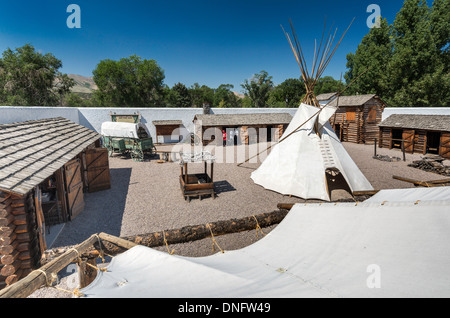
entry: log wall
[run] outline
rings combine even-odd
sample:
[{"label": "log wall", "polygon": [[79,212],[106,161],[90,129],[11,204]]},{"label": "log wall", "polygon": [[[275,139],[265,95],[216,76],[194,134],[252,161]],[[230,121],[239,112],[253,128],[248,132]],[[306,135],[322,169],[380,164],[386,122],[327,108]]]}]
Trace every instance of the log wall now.
[{"label": "log wall", "polygon": [[373,144],[375,139],[379,138],[380,131],[378,126],[382,120],[382,115],[384,107],[384,103],[377,98],[373,98],[363,105],[354,107],[340,107],[330,119],[330,123],[333,125],[340,125],[341,132],[340,133],[341,140],[345,142],[349,142],[361,144]]},{"label": "log wall", "polygon": [[0,267],[0,289],[1,289],[16,282],[36,268],[39,263],[41,256],[36,228],[36,217],[32,193],[23,197],[0,191],[0,258],[1,262]]},{"label": "log wall", "polygon": [[[413,153],[426,154],[427,150],[427,130],[414,130],[413,142],[412,149]],[[380,127],[379,132],[379,141],[380,139],[379,146],[380,148],[384,148],[391,149],[392,147],[391,139],[392,137],[392,128],[388,127]],[[404,131],[411,131],[413,130],[398,128],[394,129],[400,129]],[[439,150],[442,151],[442,143]],[[444,156],[444,158],[449,158],[450,156]]]},{"label": "log wall", "polygon": [[363,111],[363,124],[364,128],[363,137],[363,143],[369,144],[373,144],[376,138],[378,138],[379,127],[377,126],[382,122],[383,104],[377,99],[374,98],[364,104]]}]

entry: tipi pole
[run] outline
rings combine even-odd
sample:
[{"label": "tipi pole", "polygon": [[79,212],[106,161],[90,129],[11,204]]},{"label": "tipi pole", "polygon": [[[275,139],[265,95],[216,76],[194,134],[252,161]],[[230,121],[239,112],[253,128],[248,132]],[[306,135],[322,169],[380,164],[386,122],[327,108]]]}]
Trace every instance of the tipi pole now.
[{"label": "tipi pole", "polygon": [[[286,136],[279,140],[277,144],[281,143],[283,141],[296,132],[302,127],[309,121],[321,112],[324,108],[328,106],[332,101],[329,101],[328,103],[321,108],[313,115],[304,122],[293,131]],[[370,69],[370,67],[365,70],[365,71],[361,73],[350,83],[340,92],[337,95],[337,99],[343,93],[358,79]],[[238,165],[236,166],[240,166],[245,163],[249,161],[253,158],[270,149],[274,146],[270,145],[269,147],[244,161],[244,162],[236,164]]]}]

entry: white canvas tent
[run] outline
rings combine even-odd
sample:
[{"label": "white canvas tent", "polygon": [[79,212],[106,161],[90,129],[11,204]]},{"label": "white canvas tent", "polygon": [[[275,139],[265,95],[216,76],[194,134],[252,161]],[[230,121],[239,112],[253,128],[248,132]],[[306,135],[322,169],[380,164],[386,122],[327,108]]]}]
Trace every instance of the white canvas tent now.
[{"label": "white canvas tent", "polygon": [[435,189],[416,188],[400,190],[383,190],[366,202],[350,203],[296,204],[283,221],[266,236],[254,244],[242,249],[198,258],[176,256],[139,245],[114,258],[105,272],[100,272],[92,284],[81,290],[85,297],[109,297],[124,298],[128,297],[205,298],[268,298],[317,297],[450,297],[450,289],[450,187]]},{"label": "white canvas tent", "polygon": [[374,189],[349,155],[337,137],[328,121],[337,109],[328,105],[319,112],[319,108],[307,105],[302,103],[282,137],[280,143],[276,144],[258,169],[251,174],[253,181],[267,189],[275,191],[285,195],[292,195],[307,199],[317,199],[330,201],[330,186],[327,182],[326,170],[334,172],[339,171],[346,182],[351,192],[360,191],[370,191]]},{"label": "white canvas tent", "polygon": [[128,138],[139,139],[139,130],[145,131],[145,132],[149,137],[151,136],[149,131],[145,124],[141,123],[116,122],[103,122],[101,126],[101,133],[103,136],[114,137]]}]

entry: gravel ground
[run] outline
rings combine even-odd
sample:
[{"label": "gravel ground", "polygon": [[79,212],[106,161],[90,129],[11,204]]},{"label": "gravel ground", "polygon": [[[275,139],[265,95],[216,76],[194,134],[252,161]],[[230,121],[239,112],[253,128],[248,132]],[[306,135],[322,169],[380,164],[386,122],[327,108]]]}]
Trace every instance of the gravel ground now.
[{"label": "gravel ground", "polygon": [[[266,190],[252,181],[250,175],[260,163],[246,163],[239,167],[234,163],[216,163],[214,167],[214,180],[218,194],[216,198],[193,199],[189,202],[185,201],[181,193],[178,178],[181,170],[177,163],[158,163],[157,158],[146,159],[145,162],[135,162],[129,158],[116,155],[110,159],[111,189],[97,193],[85,194],[85,210],[74,220],[67,223],[54,243],[52,248],[76,245],[95,233],[105,232],[117,236],[126,236],[179,228],[188,225],[194,225],[234,218],[239,218],[276,210],[278,202],[288,203],[305,202],[305,200],[282,195]],[[406,161],[386,162],[372,158],[374,150],[373,145],[360,145],[349,143],[344,143],[345,148],[375,189],[406,188],[415,187],[409,183],[393,179],[393,175],[422,180],[437,180],[445,177],[406,166],[422,156],[417,154],[406,154]],[[197,257],[210,255],[217,252],[213,247],[211,238],[185,244],[171,245],[170,249],[178,255]],[[239,249],[256,242],[261,236],[257,237],[256,231],[249,231],[215,238],[223,250]],[[61,286],[73,290],[77,285],[78,279],[73,265],[60,272]],[[47,288],[42,288],[29,297],[71,297],[71,294]],[[377,154],[402,157],[402,153],[397,150],[377,149]],[[332,200],[352,198],[346,191],[332,191]],[[203,170],[203,165],[190,164],[189,173]],[[262,230],[267,234],[276,226]],[[157,150],[170,149],[166,146],[159,146]],[[245,146],[236,146],[235,157],[241,147]],[[158,250],[167,251],[167,247],[162,247]],[[216,151],[215,156],[221,156]]]}]

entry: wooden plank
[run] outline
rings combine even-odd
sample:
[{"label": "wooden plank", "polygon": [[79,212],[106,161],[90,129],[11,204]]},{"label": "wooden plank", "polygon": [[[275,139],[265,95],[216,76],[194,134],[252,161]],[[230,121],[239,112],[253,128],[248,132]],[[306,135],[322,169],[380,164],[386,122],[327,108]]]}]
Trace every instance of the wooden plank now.
[{"label": "wooden plank", "polygon": [[34,200],[35,200],[34,204],[35,208],[37,224],[37,231],[39,243],[41,254],[47,249],[47,247],[45,239],[45,220],[42,208],[42,193],[40,187],[36,187],[35,190]]},{"label": "wooden plank", "polygon": [[410,130],[404,129],[402,134],[402,138],[404,141],[404,149],[406,153],[413,153],[414,151],[414,140],[415,130]]},{"label": "wooden plank", "polygon": [[78,214],[82,212],[84,208],[84,204],[83,185],[81,174],[81,161],[77,158],[67,163],[64,167],[65,186],[66,192],[68,212],[69,212],[70,220],[73,220]]},{"label": "wooden plank", "polygon": [[[35,270],[25,277],[16,283],[0,291],[0,298],[26,298],[43,285],[45,286],[47,277],[51,277],[52,274],[58,272],[69,264],[80,255],[90,248],[98,239],[98,235],[92,235],[91,237],[74,248],[69,250],[58,258],[41,267],[39,271]],[[8,276],[13,274],[3,276]]]},{"label": "wooden plank", "polygon": [[85,155],[86,166],[85,167],[87,186],[89,193],[105,190],[111,188],[110,172],[109,167],[109,161],[108,150],[105,148],[95,148],[86,150]]},{"label": "wooden plank", "polygon": [[448,159],[450,159],[450,133],[442,132],[441,135],[440,142],[440,146],[439,153],[441,157]]},{"label": "wooden plank", "polygon": [[394,175],[393,178],[394,179],[410,183],[412,183],[417,186],[430,187],[437,187],[450,183],[450,179],[435,180],[429,181],[423,181],[412,179]]}]

